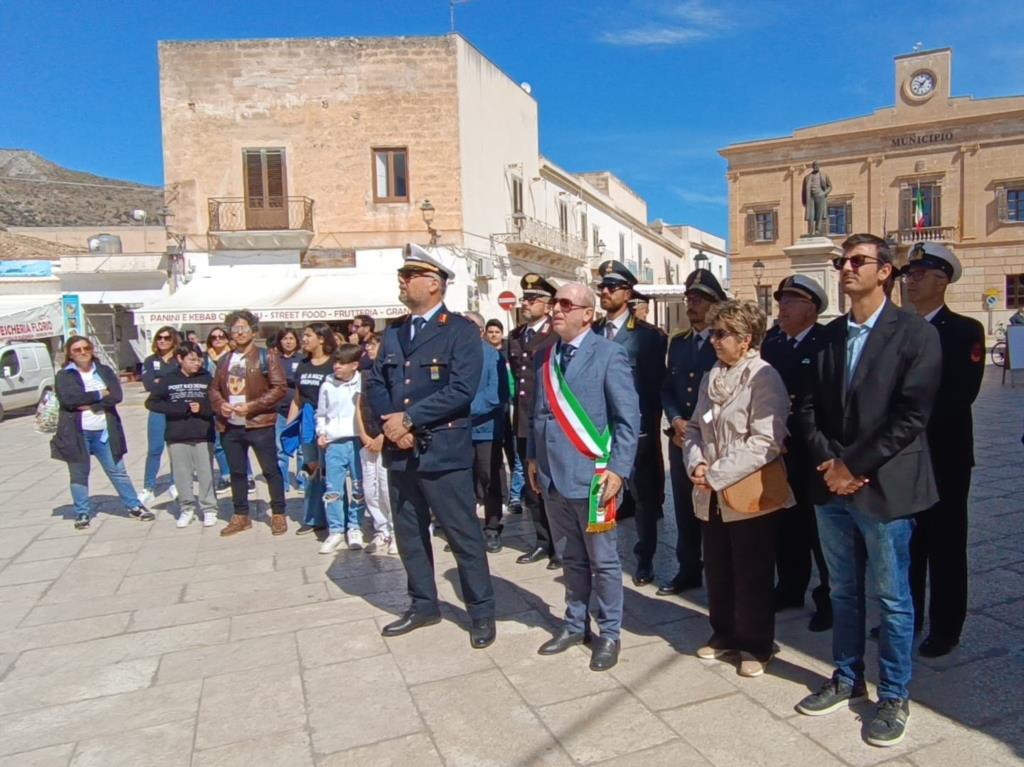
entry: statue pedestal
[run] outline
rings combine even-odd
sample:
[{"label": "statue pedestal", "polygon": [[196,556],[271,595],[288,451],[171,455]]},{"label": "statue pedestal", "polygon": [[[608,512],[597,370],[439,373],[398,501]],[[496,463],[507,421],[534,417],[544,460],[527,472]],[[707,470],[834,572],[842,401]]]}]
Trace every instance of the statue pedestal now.
[{"label": "statue pedestal", "polygon": [[793,273],[807,276],[818,282],[824,289],[828,298],[828,309],[819,317],[824,323],[841,314],[838,273],[831,264],[832,259],[842,255],[842,249],[832,239],[822,236],[804,235],[795,244],[783,249],[783,253],[790,259]]}]

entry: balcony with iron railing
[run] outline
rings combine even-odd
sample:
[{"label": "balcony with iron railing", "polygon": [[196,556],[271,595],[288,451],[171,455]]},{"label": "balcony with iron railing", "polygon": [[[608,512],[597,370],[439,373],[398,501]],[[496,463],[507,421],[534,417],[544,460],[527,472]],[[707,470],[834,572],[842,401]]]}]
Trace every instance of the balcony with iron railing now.
[{"label": "balcony with iron railing", "polygon": [[908,245],[918,242],[956,242],[958,235],[957,226],[929,226],[921,228],[904,228],[896,230],[891,230],[886,233],[886,239],[899,245]]},{"label": "balcony with iron railing", "polygon": [[495,238],[503,242],[512,255],[556,266],[576,267],[585,263],[587,246],[586,242],[561,230],[521,213],[515,213],[507,219],[508,231]]},{"label": "balcony with iron railing", "polygon": [[208,198],[209,237],[212,250],[305,250],[309,245],[314,234],[313,199],[306,197],[269,197],[265,198],[251,197]]}]

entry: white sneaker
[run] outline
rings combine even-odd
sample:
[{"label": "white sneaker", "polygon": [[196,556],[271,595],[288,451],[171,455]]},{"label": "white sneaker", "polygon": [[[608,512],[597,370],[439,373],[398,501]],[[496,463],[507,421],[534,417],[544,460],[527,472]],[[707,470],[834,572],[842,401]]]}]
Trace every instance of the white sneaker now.
[{"label": "white sneaker", "polygon": [[175,485],[172,484],[168,489],[168,494],[172,500],[177,500],[179,495],[178,491]]},{"label": "white sneaker", "polygon": [[363,534],[360,529],[354,528],[347,532],[346,537],[349,549],[354,550],[361,550],[364,546]]},{"label": "white sneaker", "polygon": [[397,545],[397,542],[393,536],[388,543],[387,553],[390,555],[396,555],[399,553]]},{"label": "white sneaker", "polygon": [[190,510],[182,510],[179,514],[176,524],[177,528],[186,528],[192,522],[195,517],[194,511]]},{"label": "white sneaker", "polygon": [[378,551],[382,551],[386,548],[388,541],[387,537],[383,533],[375,532],[370,542],[365,546],[365,550],[369,553],[373,553]]},{"label": "white sneaker", "polygon": [[155,495],[153,491],[145,488],[141,493],[138,494],[138,498],[140,506],[146,507],[150,506],[155,498]]},{"label": "white sneaker", "polygon": [[343,535],[340,533],[333,533],[326,538],[319,549],[319,554],[331,554],[335,552],[341,544],[343,540]]},{"label": "white sneaker", "polygon": [[216,525],[217,521],[217,514],[214,512],[205,512],[203,518],[203,527],[212,527]]}]

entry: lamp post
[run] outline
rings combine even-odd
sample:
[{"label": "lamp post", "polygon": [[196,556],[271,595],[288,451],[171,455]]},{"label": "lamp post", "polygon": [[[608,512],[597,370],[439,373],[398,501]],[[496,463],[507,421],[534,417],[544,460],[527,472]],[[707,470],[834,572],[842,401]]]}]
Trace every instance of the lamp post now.
[{"label": "lamp post", "polygon": [[752,266],[757,286],[760,287],[762,278],[763,278],[766,266],[760,259],[756,260]]},{"label": "lamp post", "polygon": [[766,316],[770,314],[770,307],[768,306],[767,297],[762,295],[761,286],[761,281],[765,271],[765,264],[759,259],[754,262],[752,267],[756,283],[756,290],[757,302],[764,312]]},{"label": "lamp post", "polygon": [[428,199],[424,199],[420,207],[421,213],[427,228],[428,233],[430,237],[430,246],[436,246],[439,239],[439,233],[432,225],[435,215],[435,209]]},{"label": "lamp post", "polygon": [[695,269],[706,269],[710,261],[707,255],[702,250],[698,250],[698,254],[694,258],[694,265]]}]

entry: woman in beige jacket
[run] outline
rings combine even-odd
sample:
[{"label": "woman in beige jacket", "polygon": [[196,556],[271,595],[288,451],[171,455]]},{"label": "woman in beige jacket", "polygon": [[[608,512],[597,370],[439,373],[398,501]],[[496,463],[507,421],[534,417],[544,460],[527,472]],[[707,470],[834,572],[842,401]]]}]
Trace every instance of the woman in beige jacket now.
[{"label": "woman in beige jacket", "polygon": [[774,647],[774,603],[775,547],[777,516],[772,512],[794,505],[791,491],[787,502],[755,514],[737,512],[726,505],[721,491],[758,470],[782,454],[790,405],[787,391],[778,373],[757,353],[767,328],[765,315],[754,302],[730,300],[714,305],[708,315],[710,338],[719,359],[700,384],[697,406],[686,428],[683,450],[684,463],[694,485],[693,498],[696,516],[702,521],[705,571],[712,637],[696,654],[703,659],[715,659],[732,652],[740,652],[740,675],[755,676],[762,674]]}]

